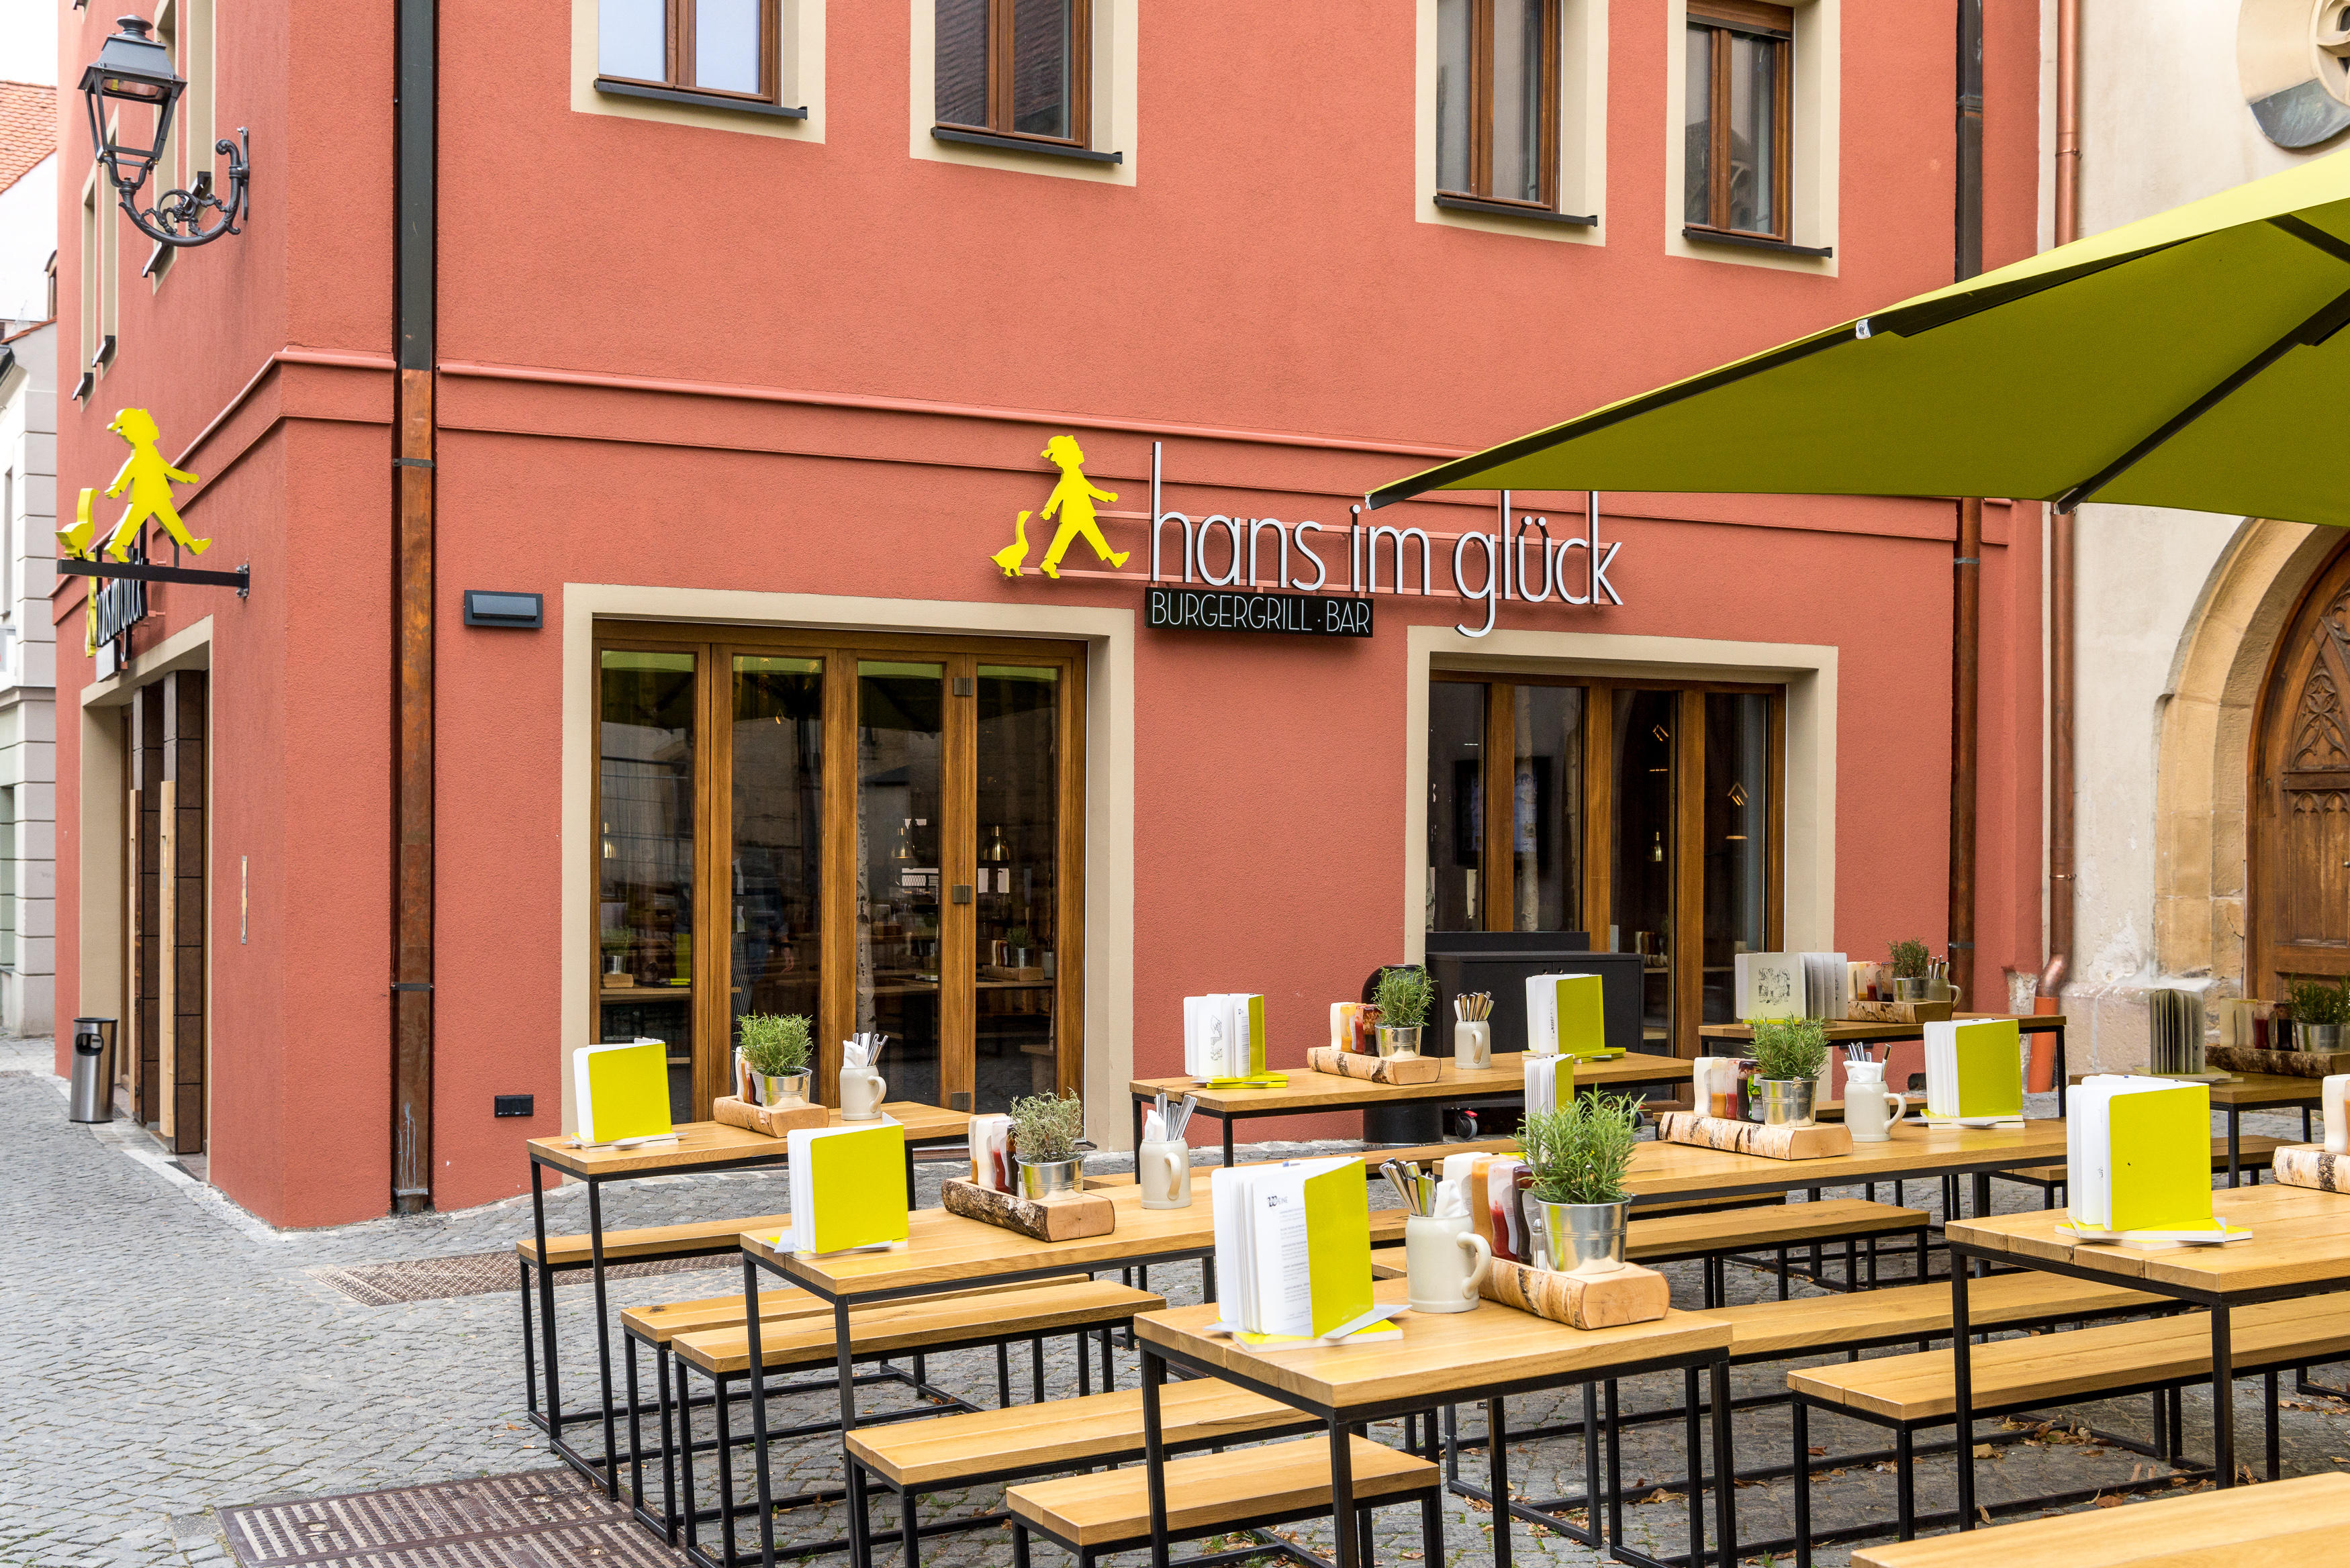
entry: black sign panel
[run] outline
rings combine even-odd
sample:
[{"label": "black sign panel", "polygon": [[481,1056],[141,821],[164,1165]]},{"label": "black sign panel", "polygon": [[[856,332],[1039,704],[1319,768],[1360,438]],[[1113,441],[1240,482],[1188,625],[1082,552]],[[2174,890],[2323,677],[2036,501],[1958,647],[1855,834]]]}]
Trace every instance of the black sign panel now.
[{"label": "black sign panel", "polygon": [[97,595],[95,642],[108,643],[143,619],[148,612],[146,583],[133,578],[109,577],[92,585]]},{"label": "black sign panel", "polygon": [[1155,628],[1195,629],[1358,638],[1373,636],[1373,607],[1369,597],[1295,595],[1150,586],[1146,590],[1146,626]]}]

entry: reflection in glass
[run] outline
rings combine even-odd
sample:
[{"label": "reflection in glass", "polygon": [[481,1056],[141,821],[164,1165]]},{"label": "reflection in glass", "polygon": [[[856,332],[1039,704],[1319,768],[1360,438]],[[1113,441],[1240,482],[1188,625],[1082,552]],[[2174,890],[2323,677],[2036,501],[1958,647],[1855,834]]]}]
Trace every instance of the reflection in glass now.
[{"label": "reflection in glass", "polygon": [[1491,195],[1528,202],[1541,201],[1540,105],[1545,89],[1543,26],[1544,0],[1493,0],[1493,65]]},{"label": "reflection in glass", "polygon": [[666,11],[664,0],[601,0],[598,9],[598,71],[602,76],[658,82],[666,80]]},{"label": "reflection in glass", "polygon": [[1775,42],[1731,33],[1729,78],[1731,153],[1728,227],[1762,234],[1775,232],[1777,222],[1775,204],[1777,75],[1781,47]]},{"label": "reflection in glass", "polygon": [[1431,683],[1429,693],[1429,877],[1425,929],[1450,931],[1482,929],[1481,874],[1483,863],[1483,831],[1481,763],[1488,689],[1482,683],[1440,681]]},{"label": "reflection in glass", "polygon": [[705,88],[754,95],[761,91],[762,0],[697,0],[693,19],[696,85]]},{"label": "reflection in glass", "polygon": [[1768,809],[1769,698],[1760,693],[1710,693],[1705,699],[1705,849],[1703,1017],[1707,1023],[1735,1022],[1734,953],[1767,950],[1766,866]]},{"label": "reflection in glass", "polygon": [[816,1027],[820,1022],[823,668],[821,659],[737,655],[733,663],[732,1013],[802,1014]]},{"label": "reflection in glass", "polygon": [[880,1063],[890,1099],[942,1105],[940,944],[944,670],[941,664],[864,660],[858,665],[858,886],[856,889],[856,1029],[890,1035]]},{"label": "reflection in glass", "polygon": [[1439,59],[1436,88],[1437,182],[1439,190],[1471,194],[1471,176],[1472,35],[1472,0],[1438,0]]},{"label": "reflection in glass", "polygon": [[[600,820],[599,932],[600,1039],[629,1039],[645,1033],[668,1044],[672,1101],[691,1105],[691,1044],[689,1007],[693,965],[694,773],[694,657],[691,654],[607,649],[600,659],[599,788]],[[661,992],[661,1003],[650,1002],[649,990]]]},{"label": "reflection in glass", "polygon": [[1692,26],[1688,30],[1685,66],[1685,149],[1684,223],[1703,225],[1712,223],[1711,199],[1711,162],[1712,54],[1717,34],[1710,27]]},{"label": "reflection in glass", "polygon": [[1672,1039],[1671,918],[1675,846],[1673,775],[1679,694],[1669,691],[1617,691],[1614,699],[1616,820],[1610,886],[1613,900],[1611,948],[1644,954],[1643,1037],[1653,1044]]},{"label": "reflection in glass", "polygon": [[1070,16],[1072,0],[1014,0],[1013,130],[1023,133],[1066,139],[1076,134],[1069,124]]},{"label": "reflection in glass", "polygon": [[988,44],[989,0],[937,0],[935,15],[935,115],[937,123],[983,127],[988,124]]},{"label": "reflection in glass", "polygon": [[1579,688],[1521,685],[1514,689],[1513,929],[1523,932],[1581,929],[1582,729],[1585,692]]},{"label": "reflection in glass", "polygon": [[973,1111],[1003,1112],[1013,1096],[1053,1092],[1058,1080],[1055,982],[1058,972],[1059,677],[1055,669],[981,665],[977,672],[976,1044]]}]

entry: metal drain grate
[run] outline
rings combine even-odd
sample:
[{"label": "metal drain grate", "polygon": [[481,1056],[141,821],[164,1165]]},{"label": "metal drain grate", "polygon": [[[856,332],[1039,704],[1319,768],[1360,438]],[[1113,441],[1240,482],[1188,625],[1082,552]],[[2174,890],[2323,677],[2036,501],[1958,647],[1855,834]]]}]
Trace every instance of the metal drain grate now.
[{"label": "metal drain grate", "polygon": [[635,1523],[623,1505],[611,1502],[568,1471],[551,1470],[220,1510],[219,1516],[234,1557],[243,1568],[671,1568],[684,1560]]},{"label": "metal drain grate", "polygon": [[[348,1267],[320,1267],[306,1271],[309,1276],[328,1284],[364,1305],[383,1305],[517,1291],[517,1259],[513,1251],[493,1251]],[[714,1254],[710,1258],[607,1265],[608,1281],[733,1267],[733,1259]],[[582,1269],[555,1274],[557,1286],[591,1283],[592,1271]]]}]

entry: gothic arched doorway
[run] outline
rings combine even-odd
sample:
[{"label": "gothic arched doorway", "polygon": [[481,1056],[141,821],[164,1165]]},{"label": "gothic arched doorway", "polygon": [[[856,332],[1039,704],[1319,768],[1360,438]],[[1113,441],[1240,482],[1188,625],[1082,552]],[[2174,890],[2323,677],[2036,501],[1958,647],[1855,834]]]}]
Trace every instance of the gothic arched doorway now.
[{"label": "gothic arched doorway", "polygon": [[2350,975],[2350,545],[2336,547],[2303,595],[2275,647],[2253,731],[2251,786],[2251,971],[2246,993],[2278,998],[2288,978]]}]

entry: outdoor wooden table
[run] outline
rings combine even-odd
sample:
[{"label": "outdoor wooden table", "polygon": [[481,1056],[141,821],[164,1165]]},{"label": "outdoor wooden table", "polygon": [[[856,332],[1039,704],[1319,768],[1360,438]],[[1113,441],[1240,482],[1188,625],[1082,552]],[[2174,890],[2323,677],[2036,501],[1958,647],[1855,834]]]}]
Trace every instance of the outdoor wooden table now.
[{"label": "outdoor wooden table", "polygon": [[[1702,1314],[1674,1311],[1650,1323],[1585,1332],[1490,1302],[1461,1314],[1402,1315],[1400,1341],[1253,1350],[1202,1331],[1220,1316],[1217,1305],[1174,1309],[1137,1317],[1144,1392],[1145,1454],[1152,1531],[1151,1568],[1168,1568],[1169,1544],[1159,1392],[1169,1366],[1232,1383],[1324,1420],[1330,1440],[1336,1568],[1357,1568],[1348,1440],[1353,1426],[1482,1400],[1492,1430],[1503,1430],[1502,1402],[1512,1397],[1654,1372],[1684,1371],[1691,1564],[1704,1561],[1703,1475],[1697,1374],[1710,1373],[1717,1546],[1721,1568],[1735,1561],[1734,1484],[1730,1435],[1729,1324]],[[1595,1485],[1586,1490],[1587,1532],[1531,1504],[1495,1505],[1493,1536],[1496,1568],[1511,1563],[1510,1520],[1514,1514],[1594,1545],[1599,1498]],[[1611,1538],[1617,1559],[1662,1566],[1622,1542],[1619,1457],[1609,1442]],[[1489,1443],[1492,1499],[1507,1501],[1506,1442]],[[1395,1279],[1375,1287],[1380,1301],[1406,1300],[1407,1282]],[[1596,1481],[1596,1448],[1586,1446],[1586,1474]],[[1586,1445],[1596,1430],[1586,1400]]]},{"label": "outdoor wooden table", "polygon": [[[758,1294],[762,1272],[775,1274],[830,1303],[834,1311],[838,1400],[847,1486],[852,1562],[864,1563],[868,1548],[864,1474],[845,1457],[847,1434],[857,1427],[849,1314],[852,1306],[987,1285],[1010,1284],[1062,1274],[1198,1259],[1203,1265],[1203,1296],[1214,1296],[1212,1190],[1204,1183],[1195,1188],[1191,1206],[1170,1210],[1144,1209],[1139,1185],[1099,1189],[1115,1207],[1115,1229],[1106,1235],[1051,1242],[931,1208],[910,1213],[908,1241],[887,1248],[819,1255],[788,1251],[777,1234],[746,1233],[741,1238],[748,1363],[754,1370],[762,1365]],[[775,1558],[764,1377],[750,1377],[762,1562],[771,1565]],[[1371,1231],[1375,1245],[1400,1241],[1405,1216],[1400,1209],[1372,1211]]]},{"label": "outdoor wooden table", "polygon": [[[1216,1118],[1222,1124],[1223,1165],[1234,1164],[1233,1124],[1239,1120],[1318,1111],[1370,1109],[1409,1106],[1515,1103],[1523,1101],[1524,1082],[1522,1053],[1495,1053],[1491,1069],[1461,1069],[1449,1057],[1440,1057],[1440,1075],[1431,1083],[1391,1086],[1316,1072],[1303,1066],[1280,1069],[1289,1077],[1287,1087],[1208,1089],[1190,1075],[1129,1082],[1135,1146],[1139,1147],[1144,1107],[1163,1092],[1172,1100],[1197,1096],[1197,1114]],[[1691,1066],[1687,1059],[1631,1051],[1619,1057],[1575,1063],[1575,1085],[1578,1092],[1687,1083]]]},{"label": "outdoor wooden table", "polygon": [[[611,1462],[616,1438],[600,1189],[605,1183],[691,1172],[714,1172],[783,1163],[787,1158],[788,1140],[716,1122],[695,1122],[676,1127],[676,1141],[624,1147],[577,1147],[568,1136],[529,1139],[534,1227],[538,1260],[539,1314],[546,1390],[546,1430],[554,1451],[589,1480],[596,1480],[598,1463],[577,1452],[562,1436],[553,1291],[544,1201],[544,1175],[548,1168],[586,1183],[604,1438],[603,1481],[608,1497],[617,1498],[619,1466]],[[918,1146],[965,1141],[971,1114],[910,1102],[888,1102],[881,1110],[907,1128],[906,1181],[910,1204],[914,1194],[913,1149]],[[841,1112],[831,1111],[832,1125],[841,1125]]]},{"label": "outdoor wooden table", "polygon": [[[2130,1245],[2074,1242],[2058,1232],[2064,1210],[2036,1210],[1949,1224],[1944,1234],[1955,1259],[1970,1257],[2093,1281],[2120,1283],[2202,1307],[2211,1313],[2214,1467],[2220,1487],[2235,1484],[2230,1316],[2233,1307],[2340,1290],[2350,1284],[2350,1197],[2283,1185],[2232,1190],[2219,1207],[2227,1219],[2253,1230],[2252,1239],[2221,1247],[2177,1244]],[[1972,1528],[1976,1518],[1971,1437],[1971,1348],[1969,1333],[1967,1270],[1952,1267],[1955,1412],[1961,1529]]]},{"label": "outdoor wooden table", "polygon": [[[2022,1034],[2054,1033],[2054,1080],[2057,1087],[2059,1117],[2066,1112],[2066,1018],[2061,1014],[2016,1015],[1973,1012],[1953,1012],[1952,1022],[2015,1021]],[[1825,1036],[1832,1047],[1850,1044],[1887,1044],[1923,1040],[1922,1024],[1836,1021],[1824,1023]],[[1698,1032],[1701,1039],[1749,1044],[1753,1037],[1751,1025],[1742,1024],[1701,1025]]]},{"label": "outdoor wooden table", "polygon": [[[2311,1112],[2322,1105],[2322,1079],[2294,1075],[2243,1073],[2210,1085],[2211,1105],[2226,1113],[2229,1153],[2229,1187],[2241,1187],[2240,1118],[2245,1110],[2301,1108],[2303,1141],[2313,1141]],[[2071,1080],[2079,1084],[2081,1075]]]}]

